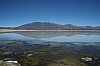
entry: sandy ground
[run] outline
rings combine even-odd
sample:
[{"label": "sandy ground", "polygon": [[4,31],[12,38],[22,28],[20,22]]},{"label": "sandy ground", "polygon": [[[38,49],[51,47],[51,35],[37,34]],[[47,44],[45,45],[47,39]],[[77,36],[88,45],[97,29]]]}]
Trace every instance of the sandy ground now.
[{"label": "sandy ground", "polygon": [[0,32],[10,32],[23,31],[95,31],[100,32],[100,30],[18,30],[6,29],[0,29]]}]

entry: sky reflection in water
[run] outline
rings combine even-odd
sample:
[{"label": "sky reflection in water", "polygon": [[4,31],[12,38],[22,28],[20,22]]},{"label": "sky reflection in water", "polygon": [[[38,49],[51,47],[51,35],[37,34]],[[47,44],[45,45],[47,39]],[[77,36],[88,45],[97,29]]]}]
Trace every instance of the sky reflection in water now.
[{"label": "sky reflection in water", "polygon": [[65,42],[100,42],[100,33],[98,32],[15,32],[17,33],[13,32],[15,33],[0,33],[0,40],[35,40],[33,39],[38,40],[50,41]]}]

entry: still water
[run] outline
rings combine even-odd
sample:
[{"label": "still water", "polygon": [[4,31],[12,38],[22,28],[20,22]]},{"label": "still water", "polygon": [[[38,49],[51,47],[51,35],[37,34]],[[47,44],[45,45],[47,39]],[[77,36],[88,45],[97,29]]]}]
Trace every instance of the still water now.
[{"label": "still water", "polygon": [[11,33],[0,33],[0,40],[36,40],[47,41],[62,42],[100,42],[100,32],[15,32]]},{"label": "still water", "polygon": [[[45,32],[47,31],[43,32],[37,31],[39,32],[16,32],[0,33],[0,64],[1,62],[0,66],[7,65],[5,62],[6,61],[13,60],[18,61],[18,63],[22,66],[100,66],[100,32]],[[12,64],[8,66],[16,66]],[[15,65],[18,66],[20,65]]]}]

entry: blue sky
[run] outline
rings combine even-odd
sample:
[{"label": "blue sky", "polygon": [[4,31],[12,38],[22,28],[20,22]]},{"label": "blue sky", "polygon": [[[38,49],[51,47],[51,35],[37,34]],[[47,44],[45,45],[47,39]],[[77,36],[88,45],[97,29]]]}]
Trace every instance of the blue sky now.
[{"label": "blue sky", "polygon": [[19,26],[23,24],[34,22],[51,22],[61,24],[67,24],[82,25],[82,26],[86,25],[95,26],[100,26],[100,0],[0,0],[0,26],[9,27]]}]

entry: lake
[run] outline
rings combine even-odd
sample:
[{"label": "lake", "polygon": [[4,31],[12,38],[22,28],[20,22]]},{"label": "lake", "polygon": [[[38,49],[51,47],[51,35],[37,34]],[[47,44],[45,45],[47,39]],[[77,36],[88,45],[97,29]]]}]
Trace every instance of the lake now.
[{"label": "lake", "polygon": [[92,32],[94,31],[88,32],[76,32],[60,31],[32,31],[34,32],[30,31],[32,32],[12,32],[0,33],[0,60],[4,60],[5,62],[5,58],[7,60],[17,60],[21,65],[22,66],[100,66],[100,32]]},{"label": "lake", "polygon": [[6,33],[0,33],[0,40],[39,40],[48,41],[63,42],[100,42],[100,32],[59,32],[61,31],[57,32],[58,31],[54,32],[49,32],[48,31],[46,32],[47,31],[43,32],[36,31],[38,32],[20,32]]}]

